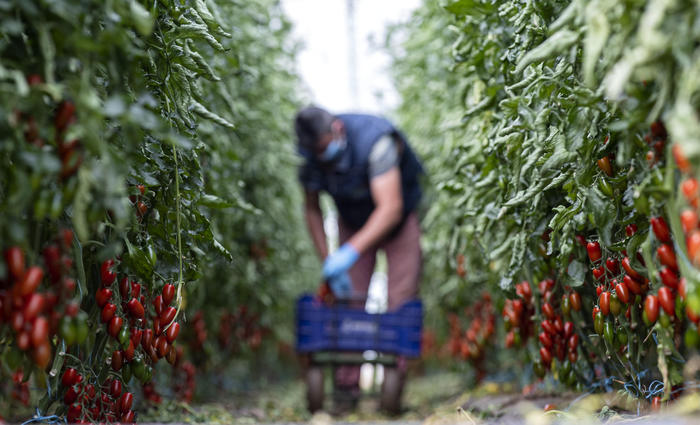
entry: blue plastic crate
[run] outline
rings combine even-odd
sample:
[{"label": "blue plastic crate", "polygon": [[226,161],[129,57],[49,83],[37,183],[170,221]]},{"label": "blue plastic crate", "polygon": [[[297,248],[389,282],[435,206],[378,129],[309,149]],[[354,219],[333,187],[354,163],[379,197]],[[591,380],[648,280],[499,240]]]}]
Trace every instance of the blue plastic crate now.
[{"label": "blue plastic crate", "polygon": [[326,305],[313,296],[307,294],[298,299],[296,308],[297,332],[297,352],[306,353],[321,351],[360,351],[371,350],[410,357],[419,357],[421,350],[422,312],[422,304],[420,300],[409,301],[396,311],[380,314],[370,314],[361,309],[338,305],[330,306]]}]

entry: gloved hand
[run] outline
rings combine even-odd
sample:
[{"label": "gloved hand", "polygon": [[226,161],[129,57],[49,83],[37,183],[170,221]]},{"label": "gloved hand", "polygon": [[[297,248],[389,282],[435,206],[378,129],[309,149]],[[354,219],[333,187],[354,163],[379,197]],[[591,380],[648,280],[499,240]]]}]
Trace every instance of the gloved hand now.
[{"label": "gloved hand", "polygon": [[329,279],[328,281],[332,291],[335,296],[340,299],[349,298],[352,294],[352,283],[348,273],[342,273],[338,275]]},{"label": "gloved hand", "polygon": [[358,251],[349,243],[345,243],[337,250],[326,258],[323,267],[323,279],[330,279],[347,272],[355,263],[359,257]]}]

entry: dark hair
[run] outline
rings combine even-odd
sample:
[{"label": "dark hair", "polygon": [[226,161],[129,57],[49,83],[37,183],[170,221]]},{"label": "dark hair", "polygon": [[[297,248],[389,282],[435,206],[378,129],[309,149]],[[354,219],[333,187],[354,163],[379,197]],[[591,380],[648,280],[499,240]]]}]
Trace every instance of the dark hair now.
[{"label": "dark hair", "polygon": [[324,109],[314,106],[309,106],[301,109],[296,115],[295,120],[295,131],[298,139],[298,143],[301,147],[312,151],[322,134],[327,133],[331,131],[331,125],[335,118],[334,116]]}]

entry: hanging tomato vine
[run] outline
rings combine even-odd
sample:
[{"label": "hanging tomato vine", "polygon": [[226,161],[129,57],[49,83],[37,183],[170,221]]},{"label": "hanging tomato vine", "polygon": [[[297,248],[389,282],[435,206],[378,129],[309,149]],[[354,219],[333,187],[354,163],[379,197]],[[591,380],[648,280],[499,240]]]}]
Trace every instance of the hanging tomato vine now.
[{"label": "hanging tomato vine", "polygon": [[[0,402],[0,415],[16,412],[14,404],[35,405],[42,416],[57,415],[72,421],[134,422],[142,400],[134,400],[135,388],[144,384],[144,394],[154,403],[158,375],[167,375],[162,358],[187,376],[182,396],[189,401],[194,396],[194,366],[185,360],[191,315],[206,308],[210,321],[234,312],[242,305],[254,306],[259,316],[248,327],[257,335],[256,350],[261,346],[261,330],[279,322],[291,323],[292,296],[316,269],[298,212],[299,196],[295,182],[295,159],[289,123],[297,106],[293,48],[289,49],[289,23],[273,0],[248,4],[207,0],[142,2],[137,0],[60,2],[9,1],[0,8],[3,40],[0,44],[0,162],[0,239],[5,259],[0,264],[0,375],[17,396]],[[290,331],[283,327],[264,333],[272,341],[289,338]],[[45,392],[27,392],[28,383],[44,383]],[[227,362],[228,356],[211,356],[210,361]]]},{"label": "hanging tomato vine", "polygon": [[[695,71],[697,34],[692,23],[700,10],[683,2],[482,1],[448,0],[437,6],[427,1],[408,24],[394,59],[395,80],[404,100],[397,112],[409,135],[414,134],[432,172],[434,193],[426,214],[429,264],[445,278],[425,284],[435,286],[433,305],[456,311],[469,304],[475,287],[489,287],[494,295],[504,296],[505,346],[518,347],[540,377],[549,369],[562,384],[610,390],[617,381],[634,397],[649,399],[655,407],[683,391],[683,363],[697,348],[698,275],[693,263],[688,261],[686,235],[695,255],[698,243],[690,236],[696,227],[697,185],[694,181],[699,143]],[[540,338],[531,339],[533,324]]]}]

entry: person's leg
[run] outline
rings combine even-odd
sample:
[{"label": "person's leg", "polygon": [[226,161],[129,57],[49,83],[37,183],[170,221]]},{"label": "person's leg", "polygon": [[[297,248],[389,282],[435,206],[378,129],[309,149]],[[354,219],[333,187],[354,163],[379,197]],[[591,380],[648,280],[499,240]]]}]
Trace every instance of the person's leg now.
[{"label": "person's leg", "polygon": [[[388,298],[388,311],[398,310],[405,302],[417,297],[422,268],[422,254],[420,244],[420,237],[421,233],[418,218],[415,212],[407,217],[400,231],[390,239],[381,244],[380,248],[384,250],[387,258],[388,276],[387,288]],[[406,380],[407,365],[406,358],[398,356],[396,367],[399,372],[401,387]]]},{"label": "person's leg", "polygon": [[[349,271],[354,291],[354,295],[366,297],[371,279],[376,263],[376,254],[377,250],[373,248],[362,254],[358,260]],[[334,374],[334,387],[354,405],[359,395],[360,366],[348,365],[337,367]],[[339,241],[341,245],[351,238],[355,231],[345,226],[340,219],[338,222],[339,232]],[[355,307],[364,309],[364,302],[357,302]]]},{"label": "person's leg", "polygon": [[392,311],[398,308],[407,301],[417,297],[422,268],[422,254],[420,244],[420,237],[421,233],[417,213],[411,213],[397,235],[383,243],[381,247],[386,253],[388,268],[388,310]]}]

